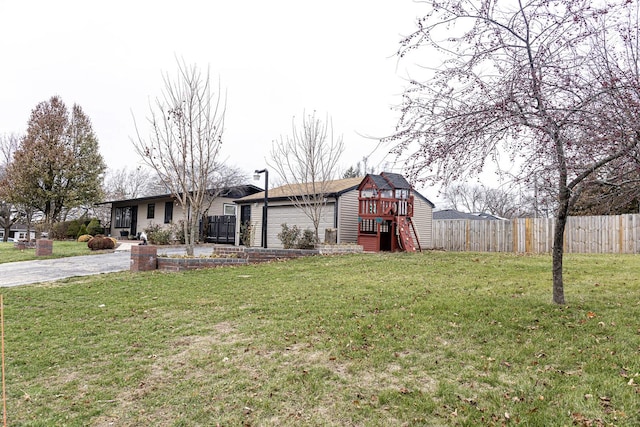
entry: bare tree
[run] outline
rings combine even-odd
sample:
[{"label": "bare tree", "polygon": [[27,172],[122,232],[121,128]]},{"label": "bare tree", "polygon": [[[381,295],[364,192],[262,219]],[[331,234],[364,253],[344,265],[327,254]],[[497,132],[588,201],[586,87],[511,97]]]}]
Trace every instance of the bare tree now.
[{"label": "bare tree", "polygon": [[394,152],[406,158],[406,165],[412,179],[447,182],[481,173],[488,162],[499,164],[506,154],[511,162],[520,167],[517,175],[524,184],[538,179],[542,187],[553,188],[557,198],[553,252],[553,301],[559,304],[565,303],[563,277],[563,235],[570,207],[580,192],[585,179],[608,163],[625,156],[638,144],[640,133],[640,87],[637,68],[638,25],[634,2],[619,0],[598,6],[589,0],[523,0],[505,3],[494,0],[423,1],[430,10],[426,16],[418,21],[418,29],[404,40],[399,53],[401,57],[423,50],[430,50],[429,60],[444,58],[431,70],[428,83],[413,80],[405,92],[398,132],[388,141],[396,141]]},{"label": "bare tree", "polygon": [[282,137],[273,143],[270,155],[271,161],[267,163],[276,172],[280,179],[288,189],[289,197],[293,204],[303,212],[313,224],[315,236],[319,242],[319,234],[318,229],[326,203],[326,197],[329,192],[330,181],[336,178],[338,171],[338,161],[344,150],[343,137],[334,138],[332,121],[327,117],[323,120],[317,118],[315,113],[309,114],[303,113],[302,123],[296,124],[295,116],[292,120],[292,131],[290,136]]},{"label": "bare tree", "polygon": [[483,213],[481,212],[494,213],[488,211],[487,200],[487,189],[481,185],[454,184],[445,188],[443,192],[443,198],[445,203],[449,208],[461,211],[465,211],[471,213]]},{"label": "bare tree", "polygon": [[502,187],[496,188],[491,188],[481,184],[477,185],[461,184],[453,184],[448,186],[443,190],[442,195],[445,206],[452,209],[474,213],[488,213],[499,217],[506,218],[531,217],[535,216],[535,202],[534,197],[528,189],[523,189],[517,186],[511,186],[507,189]]},{"label": "bare tree", "polygon": [[209,220],[206,212],[209,210],[216,198],[224,195],[223,193],[239,186],[245,185],[249,180],[247,174],[239,168],[223,164],[220,164],[216,169],[215,173],[210,176],[207,193],[204,200],[203,208],[202,225],[200,238],[204,239],[207,230],[209,226]]},{"label": "bare tree", "polygon": [[0,177],[1,179],[6,168],[11,162],[13,160],[13,156],[15,152],[19,147],[20,137],[14,133],[8,134],[0,135]]},{"label": "bare tree", "polygon": [[10,183],[5,174],[8,166],[13,161],[13,157],[20,144],[21,137],[16,134],[13,133],[5,135],[0,135],[0,226],[3,230],[3,241],[7,241],[9,237],[11,227],[19,221],[24,220],[27,222],[27,236],[30,235],[31,224],[33,216],[33,209],[28,206],[8,202],[12,199],[11,192]]},{"label": "bare tree", "polygon": [[155,179],[154,175],[147,169],[142,167],[131,169],[125,166],[123,168],[107,171],[105,179],[104,190],[107,198],[112,200],[125,199],[132,199],[152,195],[152,190]]},{"label": "bare tree", "polygon": [[208,186],[219,167],[219,157],[222,141],[226,102],[218,87],[218,93],[212,92],[208,70],[204,75],[196,65],[187,66],[185,62],[178,61],[178,73],[173,81],[168,74],[163,75],[164,87],[162,97],[156,99],[155,104],[150,107],[150,115],[147,119],[151,129],[148,137],[143,137],[136,122],[136,137],[133,142],[136,151],[141,157],[144,163],[156,172],[160,180],[173,196],[181,207],[183,212],[185,241],[188,255],[193,255],[194,246],[199,236],[198,229],[199,221],[204,212],[208,195]]}]

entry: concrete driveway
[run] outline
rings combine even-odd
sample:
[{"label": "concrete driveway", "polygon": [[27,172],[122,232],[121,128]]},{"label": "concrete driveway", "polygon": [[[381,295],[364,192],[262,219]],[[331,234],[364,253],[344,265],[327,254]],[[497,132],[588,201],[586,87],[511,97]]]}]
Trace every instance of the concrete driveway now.
[{"label": "concrete driveway", "polygon": [[[131,243],[121,243],[115,252],[111,253],[52,259],[48,259],[7,263],[0,264],[0,287],[8,287],[20,285],[54,281],[72,277],[125,271],[130,269],[130,253]],[[168,248],[158,247],[158,254],[185,254],[185,247],[174,247]],[[212,246],[196,246],[194,251],[196,255],[212,254]]]}]

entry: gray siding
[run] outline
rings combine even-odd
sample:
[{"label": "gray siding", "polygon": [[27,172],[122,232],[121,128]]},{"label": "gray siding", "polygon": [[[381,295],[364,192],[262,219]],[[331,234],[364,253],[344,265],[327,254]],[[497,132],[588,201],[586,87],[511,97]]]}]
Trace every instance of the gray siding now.
[{"label": "gray siding", "polygon": [[417,230],[420,245],[423,249],[432,247],[432,206],[419,197],[414,197],[414,212],[413,221]]},{"label": "gray siding", "polygon": [[338,243],[352,243],[357,242],[358,228],[358,199],[359,193],[357,189],[355,189],[341,195],[338,201]]},{"label": "gray siding", "polygon": [[[303,211],[291,205],[270,205],[268,209],[268,247],[273,248],[282,248],[282,244],[277,236],[282,230],[281,224],[285,223],[290,227],[295,225],[302,230],[309,229],[313,230],[313,224]],[[323,209],[322,216],[318,231],[322,241],[324,238],[324,232],[325,228],[334,228],[334,202],[328,202]],[[260,211],[262,208],[262,204],[260,204]]]}]

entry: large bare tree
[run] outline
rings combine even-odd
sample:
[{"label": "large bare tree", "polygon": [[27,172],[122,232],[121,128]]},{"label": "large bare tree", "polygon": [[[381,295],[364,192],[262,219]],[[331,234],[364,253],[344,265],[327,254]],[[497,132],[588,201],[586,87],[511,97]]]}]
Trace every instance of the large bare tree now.
[{"label": "large bare tree", "polygon": [[163,74],[164,86],[162,94],[150,107],[150,114],[147,119],[151,129],[147,137],[142,136],[136,123],[136,136],[133,140],[134,148],[145,164],[153,169],[161,181],[182,208],[184,224],[184,232],[187,254],[193,255],[194,246],[199,236],[198,229],[200,220],[205,210],[210,197],[209,186],[220,167],[219,160],[223,134],[226,108],[226,100],[219,87],[217,93],[212,90],[208,70],[204,73],[195,65],[188,66],[184,61],[178,61],[178,74],[173,78],[167,74]]},{"label": "large bare tree", "polygon": [[[137,167],[132,169],[125,166],[118,169],[109,169],[106,173],[104,183],[104,191],[108,200],[131,199],[152,195],[152,190],[155,180],[154,175],[147,168]],[[161,192],[158,194],[164,194]]]},{"label": "large bare tree", "polygon": [[268,164],[276,173],[288,190],[289,198],[295,206],[307,216],[314,226],[315,239],[319,241],[319,225],[327,202],[326,197],[330,190],[330,181],[334,180],[338,172],[338,161],[344,150],[342,136],[334,137],[332,122],[328,116],[323,121],[314,114],[303,113],[302,122],[298,124],[293,116],[291,134],[273,142]]},{"label": "large bare tree", "polygon": [[635,2],[616,0],[607,3],[588,0],[522,0],[511,2],[492,0],[445,0],[424,2],[428,14],[418,21],[418,29],[403,40],[399,55],[406,58],[426,51],[422,79],[414,79],[405,91],[398,131],[390,140],[395,143],[395,152],[405,159],[408,172],[416,180],[447,182],[479,174],[492,161],[498,164],[509,161],[518,168],[518,177],[523,181],[536,180],[542,186],[554,189],[557,200],[553,246],[553,302],[565,303],[563,276],[563,235],[570,207],[579,195],[585,180],[608,163],[624,157],[638,145],[640,133],[640,87],[638,75],[638,25]]},{"label": "large bare tree", "polygon": [[16,222],[22,218],[22,212],[13,204],[8,202],[10,191],[8,181],[4,179],[6,169],[13,159],[13,155],[19,145],[20,138],[17,134],[13,134],[0,135],[0,226],[3,230],[3,240],[6,242],[9,236],[10,229]]},{"label": "large bare tree", "polygon": [[522,189],[516,186],[512,186],[493,188],[480,184],[475,185],[465,184],[452,184],[444,188],[441,195],[445,206],[452,209],[474,213],[489,213],[504,218],[528,217],[539,216],[536,212],[536,202],[535,198],[528,189]]}]

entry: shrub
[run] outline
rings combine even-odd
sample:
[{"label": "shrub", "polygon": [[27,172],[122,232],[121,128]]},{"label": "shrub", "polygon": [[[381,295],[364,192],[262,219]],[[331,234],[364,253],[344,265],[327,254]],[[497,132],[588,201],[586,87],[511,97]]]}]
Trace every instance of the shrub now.
[{"label": "shrub", "polygon": [[252,241],[254,232],[254,228],[250,221],[246,221],[240,225],[240,242],[242,245],[249,246]]},{"label": "shrub", "polygon": [[181,244],[185,244],[186,238],[185,240],[184,226],[184,222],[185,221],[181,220],[177,223],[171,223],[170,226],[170,237],[171,235]]},{"label": "shrub", "polygon": [[80,232],[81,226],[81,222],[77,220],[73,220],[69,222],[68,221],[65,233],[66,237],[75,239],[79,236],[83,234],[87,234],[86,227],[85,228],[84,232]]},{"label": "shrub", "polygon": [[87,230],[87,228],[85,224],[82,224],[80,227],[78,232],[76,236],[74,237],[79,237],[80,235],[89,234]]},{"label": "shrub", "polygon": [[103,235],[97,235],[89,240],[87,243],[88,247],[92,250],[114,249],[115,245],[114,240],[110,238]]},{"label": "shrub", "polygon": [[290,249],[295,248],[301,232],[299,228],[295,225],[290,227],[285,223],[281,224],[282,230],[277,236],[280,241],[282,242],[284,249]]},{"label": "shrub", "polygon": [[300,237],[297,242],[296,247],[300,249],[313,249],[317,241],[315,234],[315,232],[309,229],[305,229]]},{"label": "shrub", "polygon": [[95,235],[102,234],[104,233],[104,229],[100,224],[99,220],[95,218],[93,218],[88,224],[86,227],[87,233],[91,235]]},{"label": "shrub", "polygon": [[171,230],[167,229],[163,229],[160,225],[156,224],[151,224],[150,226],[144,229],[148,239],[149,243],[157,245],[166,245],[170,243],[171,237]]},{"label": "shrub", "polygon": [[[69,237],[68,228],[71,222],[57,222],[51,227],[50,234],[51,238],[61,240]],[[44,231],[42,226],[40,226],[38,231]],[[75,236],[75,234],[72,235]]]},{"label": "shrub", "polygon": [[93,236],[89,234],[84,234],[80,236],[79,236],[77,240],[77,241],[82,243],[84,242],[88,242],[91,238],[92,240]]}]

